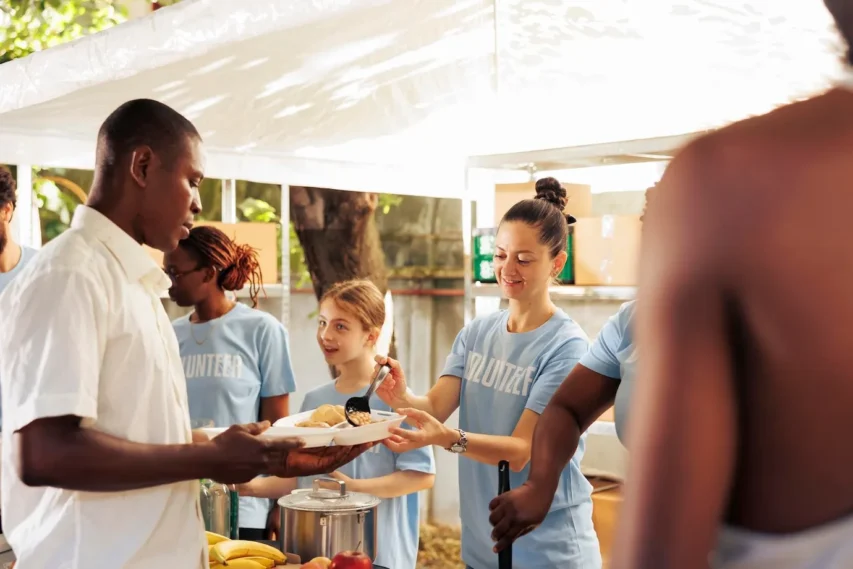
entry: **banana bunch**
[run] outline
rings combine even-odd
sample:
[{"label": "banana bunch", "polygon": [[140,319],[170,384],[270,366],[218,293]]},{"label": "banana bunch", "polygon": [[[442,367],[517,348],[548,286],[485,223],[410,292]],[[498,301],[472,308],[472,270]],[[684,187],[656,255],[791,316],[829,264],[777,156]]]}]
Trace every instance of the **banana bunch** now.
[{"label": "banana bunch", "polygon": [[224,536],[210,532],[206,532],[209,550],[210,569],[267,569],[287,563],[285,555],[276,549],[265,544],[243,540],[231,540]]}]

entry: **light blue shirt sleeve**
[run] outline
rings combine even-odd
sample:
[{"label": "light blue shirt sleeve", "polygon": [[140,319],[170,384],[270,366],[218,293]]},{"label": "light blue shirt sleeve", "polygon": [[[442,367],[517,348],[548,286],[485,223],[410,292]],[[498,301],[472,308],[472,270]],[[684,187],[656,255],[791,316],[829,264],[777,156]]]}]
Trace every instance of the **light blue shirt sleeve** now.
[{"label": "light blue shirt sleeve", "polygon": [[578,337],[570,340],[552,355],[544,364],[543,369],[539,372],[535,381],[532,386],[530,396],[524,408],[541,415],[553,395],[588,348],[587,339]]},{"label": "light blue shirt sleeve", "polygon": [[466,326],[458,333],[451,348],[450,354],[447,356],[444,368],[441,374],[443,376],[454,376],[459,378],[463,378],[464,374],[466,354],[466,343],[468,327]]},{"label": "light blue shirt sleeve", "polygon": [[259,367],[262,385],[260,394],[262,398],[275,397],[294,392],[296,388],[296,383],[289,352],[289,339],[286,329],[279,321],[266,326],[261,330],[258,349],[259,355]]},{"label": "light blue shirt sleeve", "polygon": [[596,339],[592,344],[589,350],[581,359],[579,363],[590,370],[607,377],[615,379],[621,379],[621,365],[617,355],[622,345],[625,327],[623,323],[624,308],[612,316],[604,326]]}]

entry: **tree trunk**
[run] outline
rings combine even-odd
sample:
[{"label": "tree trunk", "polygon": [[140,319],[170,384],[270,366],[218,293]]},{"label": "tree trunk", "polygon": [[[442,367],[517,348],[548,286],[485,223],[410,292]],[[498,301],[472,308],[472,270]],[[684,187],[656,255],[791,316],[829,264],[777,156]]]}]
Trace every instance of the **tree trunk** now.
[{"label": "tree trunk", "polygon": [[[375,220],[375,213],[378,203],[378,194],[328,189],[290,186],[290,211],[296,234],[302,247],[317,300],[335,283],[353,279],[367,279],[372,281],[384,295],[388,288],[388,276],[379,233]],[[395,357],[395,343],[392,335],[389,356]]]}]

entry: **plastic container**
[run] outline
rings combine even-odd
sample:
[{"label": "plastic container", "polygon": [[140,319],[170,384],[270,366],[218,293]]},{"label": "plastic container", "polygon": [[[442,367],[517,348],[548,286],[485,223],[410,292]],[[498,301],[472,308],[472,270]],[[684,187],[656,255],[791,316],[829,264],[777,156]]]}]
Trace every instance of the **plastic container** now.
[{"label": "plastic container", "polygon": [[237,520],[237,512],[239,508],[233,508],[232,493],[226,485],[204,478],[200,483],[200,505],[206,531],[208,531],[233,538],[238,529]]}]

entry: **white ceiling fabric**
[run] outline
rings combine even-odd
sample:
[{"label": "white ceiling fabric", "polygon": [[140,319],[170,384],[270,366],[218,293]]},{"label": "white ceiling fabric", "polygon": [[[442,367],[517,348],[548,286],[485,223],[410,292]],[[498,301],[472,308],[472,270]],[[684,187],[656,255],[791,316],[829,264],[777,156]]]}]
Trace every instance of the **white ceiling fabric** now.
[{"label": "white ceiling fabric", "polygon": [[723,124],[825,88],[840,73],[838,37],[820,0],[425,0],[186,0],[174,6],[95,35],[0,66],[0,162],[91,168],[97,128],[111,110],[128,99],[151,96],[173,106],[195,121],[206,142],[208,176],[401,193],[458,196],[464,185],[465,157],[687,133]]}]

